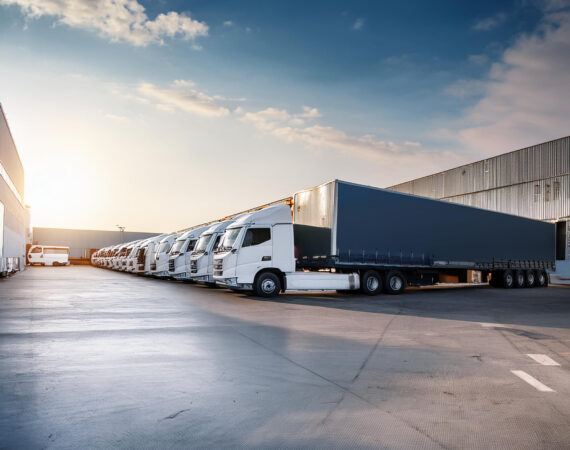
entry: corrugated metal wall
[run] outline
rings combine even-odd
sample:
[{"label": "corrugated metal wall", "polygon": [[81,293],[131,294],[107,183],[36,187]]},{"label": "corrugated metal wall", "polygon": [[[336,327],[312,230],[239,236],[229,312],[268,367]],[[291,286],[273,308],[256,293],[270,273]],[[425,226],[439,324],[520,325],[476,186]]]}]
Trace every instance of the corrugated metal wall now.
[{"label": "corrugated metal wall", "polygon": [[541,220],[554,220],[570,217],[570,136],[508,153],[387,188],[391,190],[440,199]]}]

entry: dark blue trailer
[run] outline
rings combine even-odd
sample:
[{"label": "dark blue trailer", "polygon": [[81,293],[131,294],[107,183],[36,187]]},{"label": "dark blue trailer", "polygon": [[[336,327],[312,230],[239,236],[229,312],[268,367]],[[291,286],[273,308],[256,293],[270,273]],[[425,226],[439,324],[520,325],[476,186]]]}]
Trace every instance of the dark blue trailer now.
[{"label": "dark blue trailer", "polygon": [[395,293],[401,292],[406,284],[423,285],[436,283],[445,275],[456,276],[460,281],[465,279],[467,270],[481,271],[485,278],[491,274],[491,284],[495,286],[512,287],[546,286],[548,282],[547,269],[555,269],[555,226],[551,224],[507,214],[341,181],[335,180],[297,193],[294,197],[294,223],[297,264],[299,269],[317,269],[328,268],[343,272],[358,270],[361,275],[361,285],[366,292],[366,279],[375,276],[388,292]]}]

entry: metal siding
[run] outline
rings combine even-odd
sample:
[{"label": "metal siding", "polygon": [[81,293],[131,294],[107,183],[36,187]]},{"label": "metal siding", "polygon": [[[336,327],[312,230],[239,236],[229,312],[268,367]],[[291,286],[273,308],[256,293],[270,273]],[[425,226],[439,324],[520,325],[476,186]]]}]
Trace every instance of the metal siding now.
[{"label": "metal siding", "polygon": [[332,181],[310,189],[296,193],[294,197],[294,223],[297,224],[332,229],[334,220],[335,181]]},{"label": "metal siding", "polygon": [[440,201],[342,182],[338,182],[337,247],[340,261],[370,260],[378,253],[382,260],[389,252],[393,263],[402,258],[402,263],[414,263],[424,258],[426,262],[439,260],[482,263],[497,260],[529,260],[554,261],[554,225],[490,211],[462,206],[447,202]]},{"label": "metal siding", "polygon": [[70,256],[73,258],[82,258],[84,249],[99,249],[107,246],[116,245],[123,242],[129,242],[137,240],[144,239],[158,235],[159,233],[129,232],[112,231],[94,230],[78,230],[68,229],[46,228],[37,227],[33,229],[33,242],[42,245],[48,245],[65,246],[70,248]]},{"label": "metal siding", "polygon": [[[568,179],[570,175],[570,136],[540,144],[473,163],[387,188],[389,190],[446,200],[459,203],[513,214],[540,220],[553,220],[570,216],[570,187]],[[552,199],[555,180],[560,182],[560,198],[556,200]],[[541,190],[541,199],[535,202],[534,193],[535,185],[539,185]],[[547,185],[551,185],[550,199],[546,200],[544,195]]]}]

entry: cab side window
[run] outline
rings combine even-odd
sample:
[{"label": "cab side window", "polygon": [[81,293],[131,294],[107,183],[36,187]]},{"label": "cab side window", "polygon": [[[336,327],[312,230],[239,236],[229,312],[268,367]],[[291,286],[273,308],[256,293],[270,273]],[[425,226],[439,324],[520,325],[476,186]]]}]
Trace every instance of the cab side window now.
[{"label": "cab side window", "polygon": [[42,253],[42,248],[38,247],[34,248],[31,251],[31,253]]},{"label": "cab side window", "polygon": [[270,228],[251,228],[247,230],[242,246],[243,247],[253,246],[261,244],[270,240],[271,238]]}]

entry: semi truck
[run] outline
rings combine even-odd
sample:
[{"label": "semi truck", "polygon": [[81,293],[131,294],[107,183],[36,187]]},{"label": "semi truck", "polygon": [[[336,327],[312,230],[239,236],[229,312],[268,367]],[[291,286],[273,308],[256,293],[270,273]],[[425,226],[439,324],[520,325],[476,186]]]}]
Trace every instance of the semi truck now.
[{"label": "semi truck", "polygon": [[191,280],[190,267],[190,257],[202,232],[209,228],[209,226],[200,225],[181,234],[173,245],[169,255],[169,275],[172,279],[189,281]]},{"label": "semi truck", "polygon": [[436,284],[447,275],[463,280],[468,270],[479,271],[491,280],[489,284],[506,288],[544,286],[548,284],[547,269],[555,269],[555,225],[517,216],[336,180],[294,194],[292,205],[273,206],[245,215],[228,226],[214,257],[214,280],[232,289],[253,290],[258,296],[271,297],[283,291],[310,290],[359,290],[373,296],[383,291],[398,295],[409,285],[419,286]]},{"label": "semi truck", "polygon": [[166,235],[162,234],[146,240],[141,246],[138,251],[137,256],[137,260],[135,268],[132,273],[148,275],[152,274],[151,264],[155,263],[154,259],[155,255],[156,247],[158,244]]},{"label": "semi truck", "polygon": [[177,238],[181,235],[174,233],[163,238],[158,245],[155,254],[155,260],[154,265],[151,263],[152,276],[159,277],[169,277],[169,263],[170,251]]},{"label": "semi truck", "polygon": [[213,276],[214,250],[216,250],[223,235],[227,227],[235,221],[232,219],[214,224],[202,233],[190,257],[190,276],[193,281],[203,282],[211,286],[215,284]]}]

